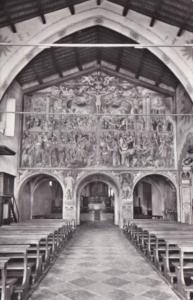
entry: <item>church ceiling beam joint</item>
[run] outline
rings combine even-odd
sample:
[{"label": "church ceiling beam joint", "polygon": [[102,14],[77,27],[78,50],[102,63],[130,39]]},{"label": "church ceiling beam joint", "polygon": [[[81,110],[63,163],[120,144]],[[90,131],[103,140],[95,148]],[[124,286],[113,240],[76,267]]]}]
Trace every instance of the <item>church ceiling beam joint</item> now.
[{"label": "church ceiling beam joint", "polygon": [[131,0],[125,0],[125,3],[122,14],[125,18],[126,17],[128,13],[130,8],[130,4]]}]

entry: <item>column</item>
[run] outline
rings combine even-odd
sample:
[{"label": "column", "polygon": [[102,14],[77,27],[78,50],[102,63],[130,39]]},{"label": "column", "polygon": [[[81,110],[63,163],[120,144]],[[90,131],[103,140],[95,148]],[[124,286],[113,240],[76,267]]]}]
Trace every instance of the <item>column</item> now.
[{"label": "column", "polygon": [[181,222],[191,224],[192,222],[192,189],[191,178],[190,167],[184,167],[182,172],[181,173],[181,183],[180,187],[181,203]]}]

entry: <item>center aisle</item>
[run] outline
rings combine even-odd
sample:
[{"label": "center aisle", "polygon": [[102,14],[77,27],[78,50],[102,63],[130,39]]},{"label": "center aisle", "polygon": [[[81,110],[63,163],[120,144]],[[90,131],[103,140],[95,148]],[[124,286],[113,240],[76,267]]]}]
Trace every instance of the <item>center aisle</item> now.
[{"label": "center aisle", "polygon": [[30,299],[35,300],[92,300],[163,300],[180,300],[171,289],[160,277],[130,243],[120,231],[118,228],[113,225],[102,223],[90,224],[80,226],[72,240],[58,258],[55,264],[51,269],[38,288],[33,294]]}]

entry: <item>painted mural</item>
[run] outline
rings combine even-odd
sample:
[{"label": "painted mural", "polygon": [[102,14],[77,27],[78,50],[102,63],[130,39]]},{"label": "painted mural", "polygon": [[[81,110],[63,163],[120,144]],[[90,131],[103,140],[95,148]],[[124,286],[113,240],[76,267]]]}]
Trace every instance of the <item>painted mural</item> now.
[{"label": "painted mural", "polygon": [[26,168],[38,167],[81,168],[99,167],[112,168],[171,168],[175,167],[174,150],[174,139],[175,133],[174,122],[168,114],[173,111],[173,99],[128,82],[122,79],[98,72],[42,90],[31,95],[25,96],[24,102],[23,131],[22,146],[21,167]]},{"label": "painted mural", "polygon": [[193,149],[192,151],[193,143],[192,129],[193,127],[193,107],[192,102],[190,98],[182,85],[179,85],[176,91],[176,101],[177,113],[179,114],[177,117],[177,142],[178,148],[177,146],[179,160],[178,163],[180,168],[184,166],[187,166],[192,163],[193,159],[190,163],[189,158],[193,156]]}]

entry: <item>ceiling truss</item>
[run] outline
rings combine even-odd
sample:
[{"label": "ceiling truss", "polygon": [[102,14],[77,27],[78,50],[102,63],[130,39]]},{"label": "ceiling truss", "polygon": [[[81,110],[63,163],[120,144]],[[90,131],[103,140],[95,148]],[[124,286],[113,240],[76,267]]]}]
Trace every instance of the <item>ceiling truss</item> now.
[{"label": "ceiling truss", "polygon": [[[171,25],[178,27],[177,35],[181,36],[185,30],[193,32],[193,0],[121,0],[103,0],[104,1],[111,2],[122,7],[122,15],[126,17],[131,9],[132,10],[147,16],[150,18],[150,26],[153,27],[157,19]],[[46,14],[55,11],[66,8],[68,8],[71,14],[74,15],[76,12],[76,6],[84,2],[89,4],[89,0],[45,0],[25,0],[21,1],[11,0],[1,0],[0,5],[2,9],[0,7],[0,27],[9,26],[14,33],[17,33],[16,24],[25,20],[40,16],[42,23],[46,25]],[[96,6],[100,6],[102,4],[102,0],[97,0],[96,1]]]},{"label": "ceiling truss", "polygon": [[[78,69],[81,73],[88,64],[101,66],[110,65],[112,70],[122,73],[124,72],[132,74],[132,77],[136,79],[146,78],[150,82],[152,87],[158,87],[161,85],[171,90],[176,88],[178,81],[171,71],[157,58],[149,51],[146,49],[124,48],[124,46],[119,48],[93,48],[83,47],[79,48],[75,47],[69,48],[57,48],[57,47],[45,49],[38,55],[20,72],[16,78],[23,88],[30,86],[42,85],[43,83],[53,79],[53,76],[61,79],[73,69]],[[67,43],[76,44],[89,42],[94,44],[106,42],[107,43],[128,43],[132,44],[136,42],[120,34],[101,26],[94,26],[69,35],[56,43]]]}]

